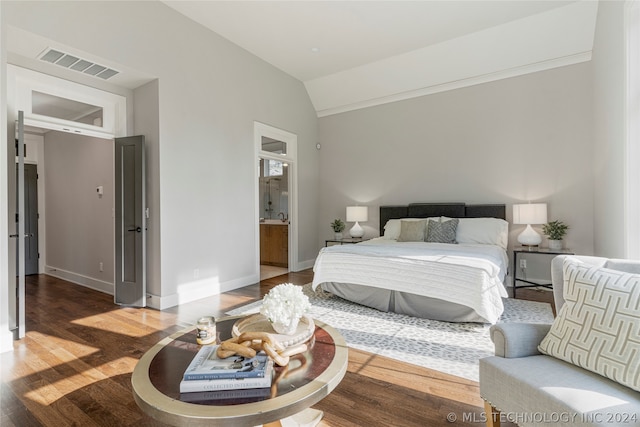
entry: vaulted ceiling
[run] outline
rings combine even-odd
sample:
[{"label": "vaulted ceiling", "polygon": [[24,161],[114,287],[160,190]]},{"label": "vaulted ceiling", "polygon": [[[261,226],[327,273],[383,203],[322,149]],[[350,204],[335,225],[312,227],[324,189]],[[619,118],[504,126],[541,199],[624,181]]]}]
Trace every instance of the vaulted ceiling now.
[{"label": "vaulted ceiling", "polygon": [[164,1],[168,6],[226,38],[304,83],[318,114],[322,116],[470,85],[589,60],[591,55],[598,1],[580,1],[458,1],[444,0],[440,1]]}]

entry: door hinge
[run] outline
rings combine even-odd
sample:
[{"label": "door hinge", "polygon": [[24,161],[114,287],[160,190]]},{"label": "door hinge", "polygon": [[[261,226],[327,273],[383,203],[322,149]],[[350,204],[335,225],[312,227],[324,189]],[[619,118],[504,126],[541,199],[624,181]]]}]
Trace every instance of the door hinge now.
[{"label": "door hinge", "polygon": [[37,257],[39,259],[40,259],[40,255],[38,252]]},{"label": "door hinge", "polygon": [[18,223],[19,221],[19,213],[16,213],[15,216],[15,222]]}]

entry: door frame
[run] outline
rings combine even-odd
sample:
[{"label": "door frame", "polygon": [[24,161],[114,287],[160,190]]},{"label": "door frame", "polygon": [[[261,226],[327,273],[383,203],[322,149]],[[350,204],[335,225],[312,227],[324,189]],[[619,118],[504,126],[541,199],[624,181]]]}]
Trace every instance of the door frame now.
[{"label": "door frame", "polygon": [[[260,277],[260,231],[259,226],[260,210],[259,193],[260,159],[266,159],[286,161],[289,165],[288,193],[289,228],[288,239],[288,271],[298,271],[298,211],[297,207],[298,195],[297,146],[297,135],[292,133],[254,120],[254,209],[255,245],[256,267],[257,276]],[[287,153],[283,155],[261,150],[261,142],[263,136],[287,143]]]},{"label": "door frame", "polygon": [[[13,179],[9,179],[8,165],[13,159],[15,124],[19,110],[24,110],[25,125],[107,139],[113,142],[115,137],[126,136],[127,122],[127,98],[124,96],[10,64],[6,64],[6,78],[2,82],[2,86],[6,89],[2,95],[6,94],[6,103],[1,103],[0,117],[6,118],[0,126],[3,131],[0,140],[3,144],[0,169],[2,188],[0,192],[0,198],[6,201],[15,196],[9,186],[13,185]],[[105,114],[102,126],[80,125],[75,122],[32,114],[30,93],[33,89],[74,100],[102,106]],[[15,248],[11,247],[13,239],[9,239],[9,209],[4,209],[0,215],[0,238],[2,242],[0,249],[0,269],[3,273],[0,282],[0,352],[10,351],[13,347],[12,319],[8,316],[8,308],[12,301],[8,294],[13,287],[16,274]],[[115,243],[115,233],[112,237]],[[47,263],[45,259],[41,264]]]}]

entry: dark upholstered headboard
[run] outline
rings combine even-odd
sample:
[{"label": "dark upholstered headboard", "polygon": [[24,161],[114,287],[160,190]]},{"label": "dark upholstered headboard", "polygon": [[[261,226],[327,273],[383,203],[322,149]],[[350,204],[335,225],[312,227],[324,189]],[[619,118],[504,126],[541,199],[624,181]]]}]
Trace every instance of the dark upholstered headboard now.
[{"label": "dark upholstered headboard", "polygon": [[380,206],[380,235],[384,236],[384,226],[389,219],[412,218],[423,218],[440,216],[444,216],[454,218],[468,218],[491,217],[495,218],[506,219],[506,205],[502,204],[487,204],[467,205],[464,203],[413,203],[408,205],[398,206]]}]

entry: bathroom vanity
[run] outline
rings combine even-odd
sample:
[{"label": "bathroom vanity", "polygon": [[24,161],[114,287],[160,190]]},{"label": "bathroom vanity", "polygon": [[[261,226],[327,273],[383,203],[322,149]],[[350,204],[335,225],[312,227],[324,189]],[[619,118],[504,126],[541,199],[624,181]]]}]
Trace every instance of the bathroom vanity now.
[{"label": "bathroom vanity", "polygon": [[288,221],[284,222],[277,220],[268,220],[260,223],[260,264],[282,267],[288,268]]}]

